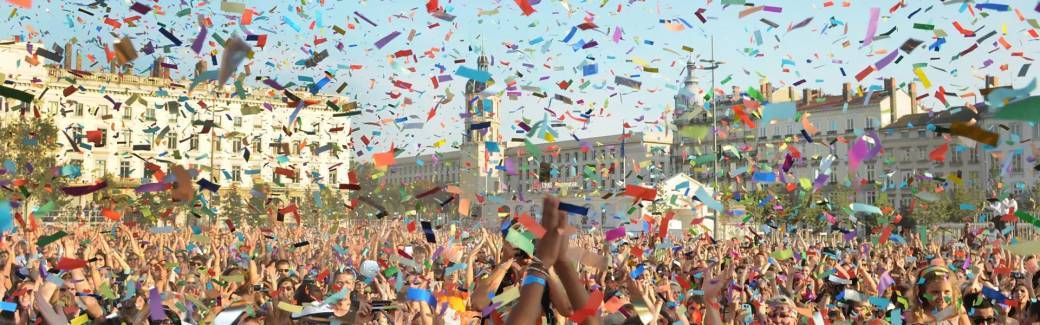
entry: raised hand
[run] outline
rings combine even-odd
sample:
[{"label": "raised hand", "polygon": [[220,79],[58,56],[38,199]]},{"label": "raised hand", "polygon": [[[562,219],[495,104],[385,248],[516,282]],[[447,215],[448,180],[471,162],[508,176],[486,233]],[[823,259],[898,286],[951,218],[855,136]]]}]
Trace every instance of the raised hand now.
[{"label": "raised hand", "polygon": [[558,210],[559,200],[552,197],[546,197],[543,201],[543,212],[541,224],[546,231],[544,236],[536,243],[535,251],[535,255],[547,268],[555,263],[560,254],[560,248],[563,226],[565,219]]}]

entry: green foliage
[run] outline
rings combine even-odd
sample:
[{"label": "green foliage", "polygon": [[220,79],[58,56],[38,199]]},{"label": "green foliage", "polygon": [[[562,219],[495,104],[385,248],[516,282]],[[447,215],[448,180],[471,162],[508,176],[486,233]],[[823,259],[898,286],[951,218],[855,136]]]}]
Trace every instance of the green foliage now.
[{"label": "green foliage", "polygon": [[[389,215],[402,215],[413,214],[426,215],[437,211],[442,208],[432,200],[425,199],[421,201],[415,201],[414,195],[428,190],[438,185],[428,181],[422,180],[401,184],[393,184],[388,182],[384,171],[377,168],[372,163],[365,163],[357,166],[355,170],[361,190],[355,195],[368,198],[383,205]],[[379,211],[361,202],[361,207],[356,208],[352,215],[361,218],[370,218],[375,216]],[[457,205],[453,203],[443,209],[453,209]]]},{"label": "green foliage", "polygon": [[223,192],[220,198],[220,207],[218,215],[223,218],[231,219],[234,224],[240,224],[244,220],[254,220],[255,213],[248,205],[248,200],[243,194],[243,189],[237,187],[237,183],[235,183]]},{"label": "green foliage", "polygon": [[[972,186],[973,187],[956,187],[939,194],[940,200],[933,202],[926,202],[917,198],[917,204],[914,208],[913,215],[918,224],[928,225],[946,222],[962,222],[964,218],[970,218],[978,215],[984,207],[984,203],[983,198],[987,197],[981,188]],[[965,211],[960,209],[960,203],[965,203],[974,205],[978,208],[973,211]]]},{"label": "green foliage", "polygon": [[35,209],[52,202],[53,211],[59,211],[70,200],[60,189],[67,186],[69,178],[56,174],[54,168],[60,168],[56,158],[62,146],[58,141],[59,132],[52,118],[48,117],[38,118],[12,118],[4,118],[0,123],[0,160],[5,164],[4,168],[14,167],[14,170],[7,170],[7,178],[27,180],[24,185],[16,186],[14,191],[0,191],[0,200],[18,201],[22,203],[22,213],[27,214]]}]

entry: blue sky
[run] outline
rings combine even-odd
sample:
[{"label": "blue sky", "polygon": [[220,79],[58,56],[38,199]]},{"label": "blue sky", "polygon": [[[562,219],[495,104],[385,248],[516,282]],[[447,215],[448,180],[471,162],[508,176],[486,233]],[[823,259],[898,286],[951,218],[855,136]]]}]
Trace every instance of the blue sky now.
[{"label": "blue sky", "polygon": [[[926,64],[922,69],[933,85],[928,89],[919,84],[920,93],[934,93],[939,86],[958,95],[978,91],[984,75],[991,74],[1019,88],[1036,78],[1036,66],[1017,77],[1027,60],[1011,53],[1022,52],[1026,57],[1040,53],[1036,39],[1029,34],[1039,15],[1035,1],[1003,1],[1011,10],[975,9],[972,4],[912,1],[890,14],[894,1],[837,1],[825,8],[826,1],[755,1],[755,5],[777,6],[782,12],[760,11],[741,18],[737,15],[748,6],[722,4],[734,1],[531,1],[536,13],[524,17],[515,1],[440,1],[439,5],[456,18],[450,22],[433,17],[421,1],[249,1],[247,6],[257,12],[251,25],[239,26],[240,14],[221,11],[221,2],[137,1],[163,9],[149,11],[131,26],[125,22],[118,28],[105,24],[106,9],[86,7],[87,2],[35,1],[31,9],[17,9],[7,2],[0,4],[0,12],[12,14],[2,22],[6,39],[21,37],[35,42],[63,44],[73,38],[106,66],[103,44],[111,44],[118,36],[129,35],[139,49],[150,42],[159,48],[173,43],[158,31],[162,26],[184,43],[166,48],[180,68],[175,74],[190,79],[195,61],[221,49],[212,35],[226,39],[232,34],[268,34],[267,45],[248,61],[253,77],[274,77],[281,83],[307,84],[323,77],[326,70],[336,77],[322,91],[333,92],[343,83],[348,84],[342,94],[356,99],[365,112],[354,119],[356,141],[362,135],[375,140],[362,158],[394,146],[406,149],[406,154],[429,153],[432,145],[443,138],[449,145],[460,140],[463,129],[459,116],[464,106],[461,96],[466,79],[454,73],[461,66],[475,68],[480,47],[492,58],[491,77],[502,85],[510,77],[519,86],[537,87],[550,96],[541,99],[525,89],[516,100],[502,99],[503,136],[513,137],[517,119],[542,120],[547,108],[556,114],[594,112],[588,125],[566,117],[566,127],[558,129],[566,139],[617,134],[625,121],[639,131],[660,128],[664,110],[670,108],[686,57],[708,58],[709,35],[715,35],[715,57],[726,62],[715,74],[720,88],[755,86],[764,78],[778,87],[805,80],[798,88],[813,87],[837,94],[845,81],[868,88],[881,86],[880,78],[895,77],[901,82],[915,82],[914,64]],[[857,82],[854,75],[900,47],[910,37],[924,42],[901,59]],[[110,18],[118,20],[140,15],[130,9],[134,1],[108,1]],[[876,36],[897,28],[891,35],[863,46],[873,7],[879,7]],[[200,16],[213,21],[200,55],[189,48],[198,33]],[[640,91],[613,84],[615,74],[642,81]],[[299,62],[327,49],[330,57],[308,69]],[[992,30],[998,32],[969,54],[953,59]],[[427,122],[428,113],[450,90],[456,98],[438,108],[435,116]],[[945,42],[937,51],[928,49],[940,29],[946,33]],[[577,32],[565,43],[570,30],[589,20],[598,27]],[[153,60],[144,54],[134,63],[143,72]],[[373,44],[394,32],[401,33],[380,49]],[[596,63],[599,73],[584,77],[582,66]],[[430,79],[444,74],[453,78],[435,88]],[[974,37],[964,37],[952,23],[976,31]],[[930,96],[921,104],[941,110],[942,105]],[[410,50],[418,57],[392,58],[396,52]],[[574,100],[572,106],[550,98],[558,94]],[[701,74],[701,86],[708,89],[711,79]],[[813,19],[802,28],[787,30],[808,18]],[[615,43],[612,37],[620,26],[622,39]],[[584,49],[574,44],[597,42],[596,46]],[[695,14],[701,8],[707,21],[702,23]],[[568,80],[572,85],[564,91],[557,84]],[[1011,50],[997,43],[1003,36]],[[345,29],[345,35],[335,33],[333,26]],[[644,71],[641,62],[659,72]],[[394,86],[410,83],[410,91]],[[947,95],[953,105],[964,103]],[[773,29],[761,18],[779,25]],[[1026,20],[1020,20],[1014,9],[1018,9]],[[694,49],[692,54],[683,50],[683,45]],[[322,37],[328,42],[314,45]]]}]

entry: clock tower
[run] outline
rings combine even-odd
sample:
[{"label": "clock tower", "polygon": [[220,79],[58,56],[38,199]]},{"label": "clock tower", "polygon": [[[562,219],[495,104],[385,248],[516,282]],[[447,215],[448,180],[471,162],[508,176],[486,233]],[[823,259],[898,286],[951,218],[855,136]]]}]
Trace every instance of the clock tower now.
[{"label": "clock tower", "polygon": [[[500,134],[499,112],[500,98],[498,94],[486,92],[487,88],[495,83],[493,79],[483,82],[471,79],[467,82],[464,95],[465,100],[465,129],[461,146],[460,187],[463,191],[463,198],[470,201],[469,217],[477,217],[488,221],[497,220],[497,207],[486,203],[487,197],[499,194],[503,185],[500,178],[500,171],[496,168],[502,161],[505,149]],[[482,53],[477,61],[478,70],[487,72],[489,68],[489,59]],[[482,205],[481,200],[485,201]]]}]

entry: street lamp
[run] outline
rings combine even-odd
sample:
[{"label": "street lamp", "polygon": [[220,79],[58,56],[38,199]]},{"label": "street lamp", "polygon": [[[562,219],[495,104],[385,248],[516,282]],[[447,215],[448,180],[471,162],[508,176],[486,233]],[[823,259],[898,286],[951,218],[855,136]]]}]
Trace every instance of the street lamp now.
[{"label": "street lamp", "polygon": [[[715,60],[714,53],[714,38],[712,35],[710,51],[711,59],[702,59],[699,61],[705,64],[697,68],[701,70],[710,70],[712,83],[711,89],[712,129],[713,152],[715,155],[713,163],[712,181],[715,194],[717,197],[721,197],[718,182],[719,161],[721,158],[719,151],[717,130],[718,126],[717,115],[717,101],[714,93],[716,85],[715,76],[715,71],[720,65],[726,63]],[[713,234],[718,237],[719,215],[719,211],[715,212],[715,221],[713,225]]]}]

